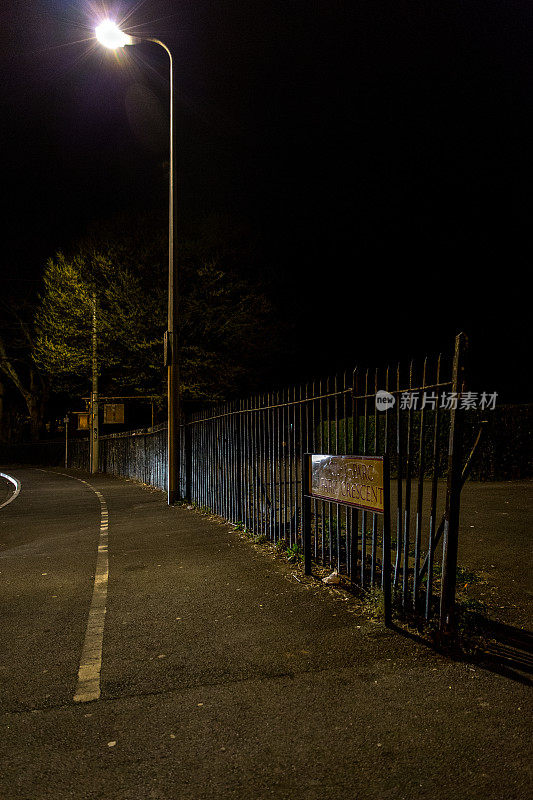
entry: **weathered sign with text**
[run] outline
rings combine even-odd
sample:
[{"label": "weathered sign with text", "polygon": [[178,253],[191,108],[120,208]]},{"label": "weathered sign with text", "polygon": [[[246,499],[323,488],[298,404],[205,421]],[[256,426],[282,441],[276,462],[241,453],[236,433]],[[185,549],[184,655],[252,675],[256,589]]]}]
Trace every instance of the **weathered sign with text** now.
[{"label": "weathered sign with text", "polygon": [[104,403],[104,424],[124,424],[124,404],[118,403]]},{"label": "weathered sign with text", "polygon": [[341,455],[331,455],[313,454],[308,456],[310,460],[309,469],[309,495],[316,498],[352,506],[369,511],[383,513],[384,509],[384,480],[383,457],[375,456]]}]

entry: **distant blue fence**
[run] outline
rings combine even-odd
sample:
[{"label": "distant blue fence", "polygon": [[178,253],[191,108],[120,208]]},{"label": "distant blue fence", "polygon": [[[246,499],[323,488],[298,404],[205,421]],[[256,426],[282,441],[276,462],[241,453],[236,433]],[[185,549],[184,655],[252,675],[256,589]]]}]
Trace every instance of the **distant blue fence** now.
[{"label": "distant blue fence", "polygon": [[130,478],[166,491],[167,474],[167,428],[165,423],[154,428],[130,432],[113,434],[101,437],[99,447],[99,471]]}]

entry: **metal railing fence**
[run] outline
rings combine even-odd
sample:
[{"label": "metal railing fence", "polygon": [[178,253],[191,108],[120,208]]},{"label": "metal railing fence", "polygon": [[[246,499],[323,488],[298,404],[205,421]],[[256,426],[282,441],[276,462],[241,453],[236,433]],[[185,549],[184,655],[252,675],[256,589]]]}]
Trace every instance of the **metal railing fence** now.
[{"label": "metal railing fence", "polygon": [[131,478],[165,491],[167,483],[167,429],[165,423],[153,428],[132,432],[109,434],[101,437],[99,451],[99,470],[108,473]]},{"label": "metal railing fence", "polygon": [[[405,366],[353,372],[219,406],[193,415],[184,426],[185,479],[182,488],[187,499],[273,542],[281,542],[294,551],[302,548],[302,458],[305,453],[387,455],[391,467],[392,552],[383,546],[383,517],[375,513],[315,499],[311,500],[311,548],[315,563],[344,574],[362,588],[383,587],[383,560],[392,557],[392,595],[405,611],[410,610],[429,619],[436,610],[434,591],[436,580],[441,584],[440,618],[442,627],[449,623],[455,590],[455,567],[457,546],[459,498],[462,481],[460,414],[456,412],[463,383],[464,336],[457,337],[454,359],[425,359],[420,368],[413,362]],[[387,391],[396,399],[393,407],[379,412],[374,399],[379,388]],[[416,394],[421,403],[407,402]],[[443,554],[437,550],[442,537]]]},{"label": "metal railing fence", "polygon": [[[450,474],[450,454],[456,456],[460,440],[452,425],[458,421],[454,409],[443,410],[443,396],[459,392],[460,366],[457,352],[455,366],[441,358],[425,359],[420,369],[413,363],[380,370],[355,371],[335,377],[256,396],[194,414],[186,424],[189,444],[186,498],[273,542],[282,542],[290,549],[302,548],[302,458],[304,453],[388,455],[393,478],[391,489],[392,521],[392,586],[404,611],[409,608],[429,618],[434,611],[433,588],[436,571],[440,573],[442,559],[436,551],[443,532]],[[363,588],[382,586],[384,552],[382,515],[314,498],[311,503],[311,546],[314,563],[344,574]],[[374,399],[379,388],[387,391],[396,399],[395,406],[379,412]],[[427,400],[422,407],[401,400],[416,393]],[[444,540],[449,548],[450,535]]]},{"label": "metal railing fence", "polygon": [[[457,402],[463,389],[465,336],[457,336],[453,358],[437,357],[381,369],[358,370],[229,403],[194,413],[180,427],[180,494],[185,499],[297,554],[303,551],[302,513],[303,509],[302,460],[305,453],[386,456],[390,474],[390,536],[386,536],[382,515],[315,498],[310,501],[310,549],[315,565],[343,574],[362,589],[379,588],[403,609],[427,619],[439,612],[441,628],[452,623],[458,536],[459,497],[471,460],[462,468],[462,415]],[[154,429],[103,436],[100,441],[100,470],[138,480],[164,490],[166,486],[166,426]],[[374,400],[379,389],[387,391],[396,402],[380,412]],[[71,465],[86,468],[88,454],[79,443]],[[384,586],[390,563],[390,586]],[[440,587],[440,609],[436,596]]]}]

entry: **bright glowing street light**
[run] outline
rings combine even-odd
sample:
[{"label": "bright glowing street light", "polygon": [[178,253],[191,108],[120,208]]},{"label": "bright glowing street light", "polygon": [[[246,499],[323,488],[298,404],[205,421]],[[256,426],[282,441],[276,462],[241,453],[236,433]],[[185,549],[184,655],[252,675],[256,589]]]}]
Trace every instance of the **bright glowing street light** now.
[{"label": "bright glowing street light", "polygon": [[106,19],[95,28],[96,39],[104,46],[110,49],[116,49],[134,43],[133,38],[122,31],[120,29],[113,20]]},{"label": "bright glowing street light", "polygon": [[179,467],[178,442],[180,419],[180,389],[177,353],[178,349],[177,318],[178,294],[176,249],[175,244],[175,178],[174,121],[174,87],[172,55],[168,47],[156,38],[130,36],[122,31],[112,20],[106,19],[95,28],[96,37],[101,44],[110,49],[116,49],[146,41],[156,43],[165,50],[169,58],[170,90],[169,210],[168,309],[167,330],[165,334],[165,366],[167,366],[168,425],[167,438],[168,445],[167,478],[168,504],[174,503],[179,497]]}]

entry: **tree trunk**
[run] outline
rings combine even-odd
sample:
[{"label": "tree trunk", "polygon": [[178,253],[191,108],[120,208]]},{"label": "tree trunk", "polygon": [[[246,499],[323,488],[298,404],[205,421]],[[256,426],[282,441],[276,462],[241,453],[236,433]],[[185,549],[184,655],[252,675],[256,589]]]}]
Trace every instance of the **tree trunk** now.
[{"label": "tree trunk", "polygon": [[46,388],[41,381],[41,386],[37,388],[36,372],[32,369],[30,372],[30,389],[25,393],[24,397],[29,414],[30,422],[31,439],[34,441],[38,439],[42,427],[47,396]]}]

